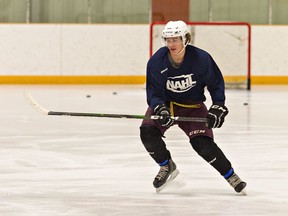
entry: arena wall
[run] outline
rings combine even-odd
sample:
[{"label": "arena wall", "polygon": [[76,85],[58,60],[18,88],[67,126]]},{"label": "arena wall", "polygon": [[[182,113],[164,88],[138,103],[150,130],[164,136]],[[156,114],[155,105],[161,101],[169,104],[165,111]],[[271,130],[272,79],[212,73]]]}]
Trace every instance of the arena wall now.
[{"label": "arena wall", "polygon": [[[149,24],[143,24],[140,25],[132,24],[35,24],[0,24],[0,41],[1,45],[0,54],[1,61],[0,70],[0,84],[139,84],[145,82],[145,71],[146,63],[149,58]],[[288,26],[252,26],[252,42],[251,71],[252,75],[251,84],[288,84],[288,40]]]}]

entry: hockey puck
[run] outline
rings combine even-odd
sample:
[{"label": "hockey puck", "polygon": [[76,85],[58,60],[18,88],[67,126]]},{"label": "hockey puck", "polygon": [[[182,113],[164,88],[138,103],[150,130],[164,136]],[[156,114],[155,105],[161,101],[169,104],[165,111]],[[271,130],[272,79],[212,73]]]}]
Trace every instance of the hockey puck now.
[{"label": "hockey puck", "polygon": [[90,95],[86,95],[86,98],[90,98],[92,96]]},{"label": "hockey puck", "polygon": [[244,103],[242,104],[244,105],[248,105],[248,103],[246,102]]}]

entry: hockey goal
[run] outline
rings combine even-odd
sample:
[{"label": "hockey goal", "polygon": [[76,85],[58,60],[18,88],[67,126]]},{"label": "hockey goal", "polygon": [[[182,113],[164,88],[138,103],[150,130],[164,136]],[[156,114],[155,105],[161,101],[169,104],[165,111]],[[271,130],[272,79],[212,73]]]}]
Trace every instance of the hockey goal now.
[{"label": "hockey goal", "polygon": [[[226,88],[234,88],[250,90],[250,84],[251,86],[250,78],[251,74],[250,70],[251,64],[251,28],[249,23],[241,22],[187,22],[188,28],[192,36],[192,40],[191,44],[208,52],[209,52],[216,62],[223,74],[226,86]],[[166,23],[164,22],[153,22],[150,26],[150,56],[162,46],[163,46],[161,38],[162,32]]]}]

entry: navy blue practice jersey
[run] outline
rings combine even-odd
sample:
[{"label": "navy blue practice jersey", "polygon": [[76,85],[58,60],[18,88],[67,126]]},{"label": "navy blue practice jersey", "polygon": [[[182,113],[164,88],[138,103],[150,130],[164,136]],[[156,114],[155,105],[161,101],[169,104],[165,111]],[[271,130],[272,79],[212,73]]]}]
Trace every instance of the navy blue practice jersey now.
[{"label": "navy blue practice jersey", "polygon": [[185,104],[185,101],[205,101],[206,99],[204,92],[206,85],[211,97],[213,103],[224,104],[225,100],[225,90],[223,77],[220,70],[211,56],[205,51],[189,44],[186,48],[184,59],[179,68],[173,67],[169,59],[168,54],[169,51],[167,47],[160,48],[150,59],[147,64],[147,74],[146,81],[147,101],[149,106],[154,109],[157,105],[166,103],[171,101]]}]

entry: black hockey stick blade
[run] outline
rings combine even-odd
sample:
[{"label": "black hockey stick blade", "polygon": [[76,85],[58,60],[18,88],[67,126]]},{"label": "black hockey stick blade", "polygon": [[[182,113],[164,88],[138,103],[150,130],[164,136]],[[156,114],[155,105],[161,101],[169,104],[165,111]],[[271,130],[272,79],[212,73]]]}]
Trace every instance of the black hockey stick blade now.
[{"label": "black hockey stick blade", "polygon": [[[39,112],[45,115],[67,116],[90,117],[99,117],[114,118],[118,118],[139,119],[150,119],[155,120],[163,118],[160,116],[155,115],[147,116],[143,115],[123,114],[116,114],[96,113],[87,113],[77,112],[57,111],[50,111],[41,106],[31,95],[31,94],[26,91],[25,90],[24,95],[24,96],[28,103]],[[172,117],[175,121],[179,121],[198,122],[207,122],[206,118],[185,117]]]}]

